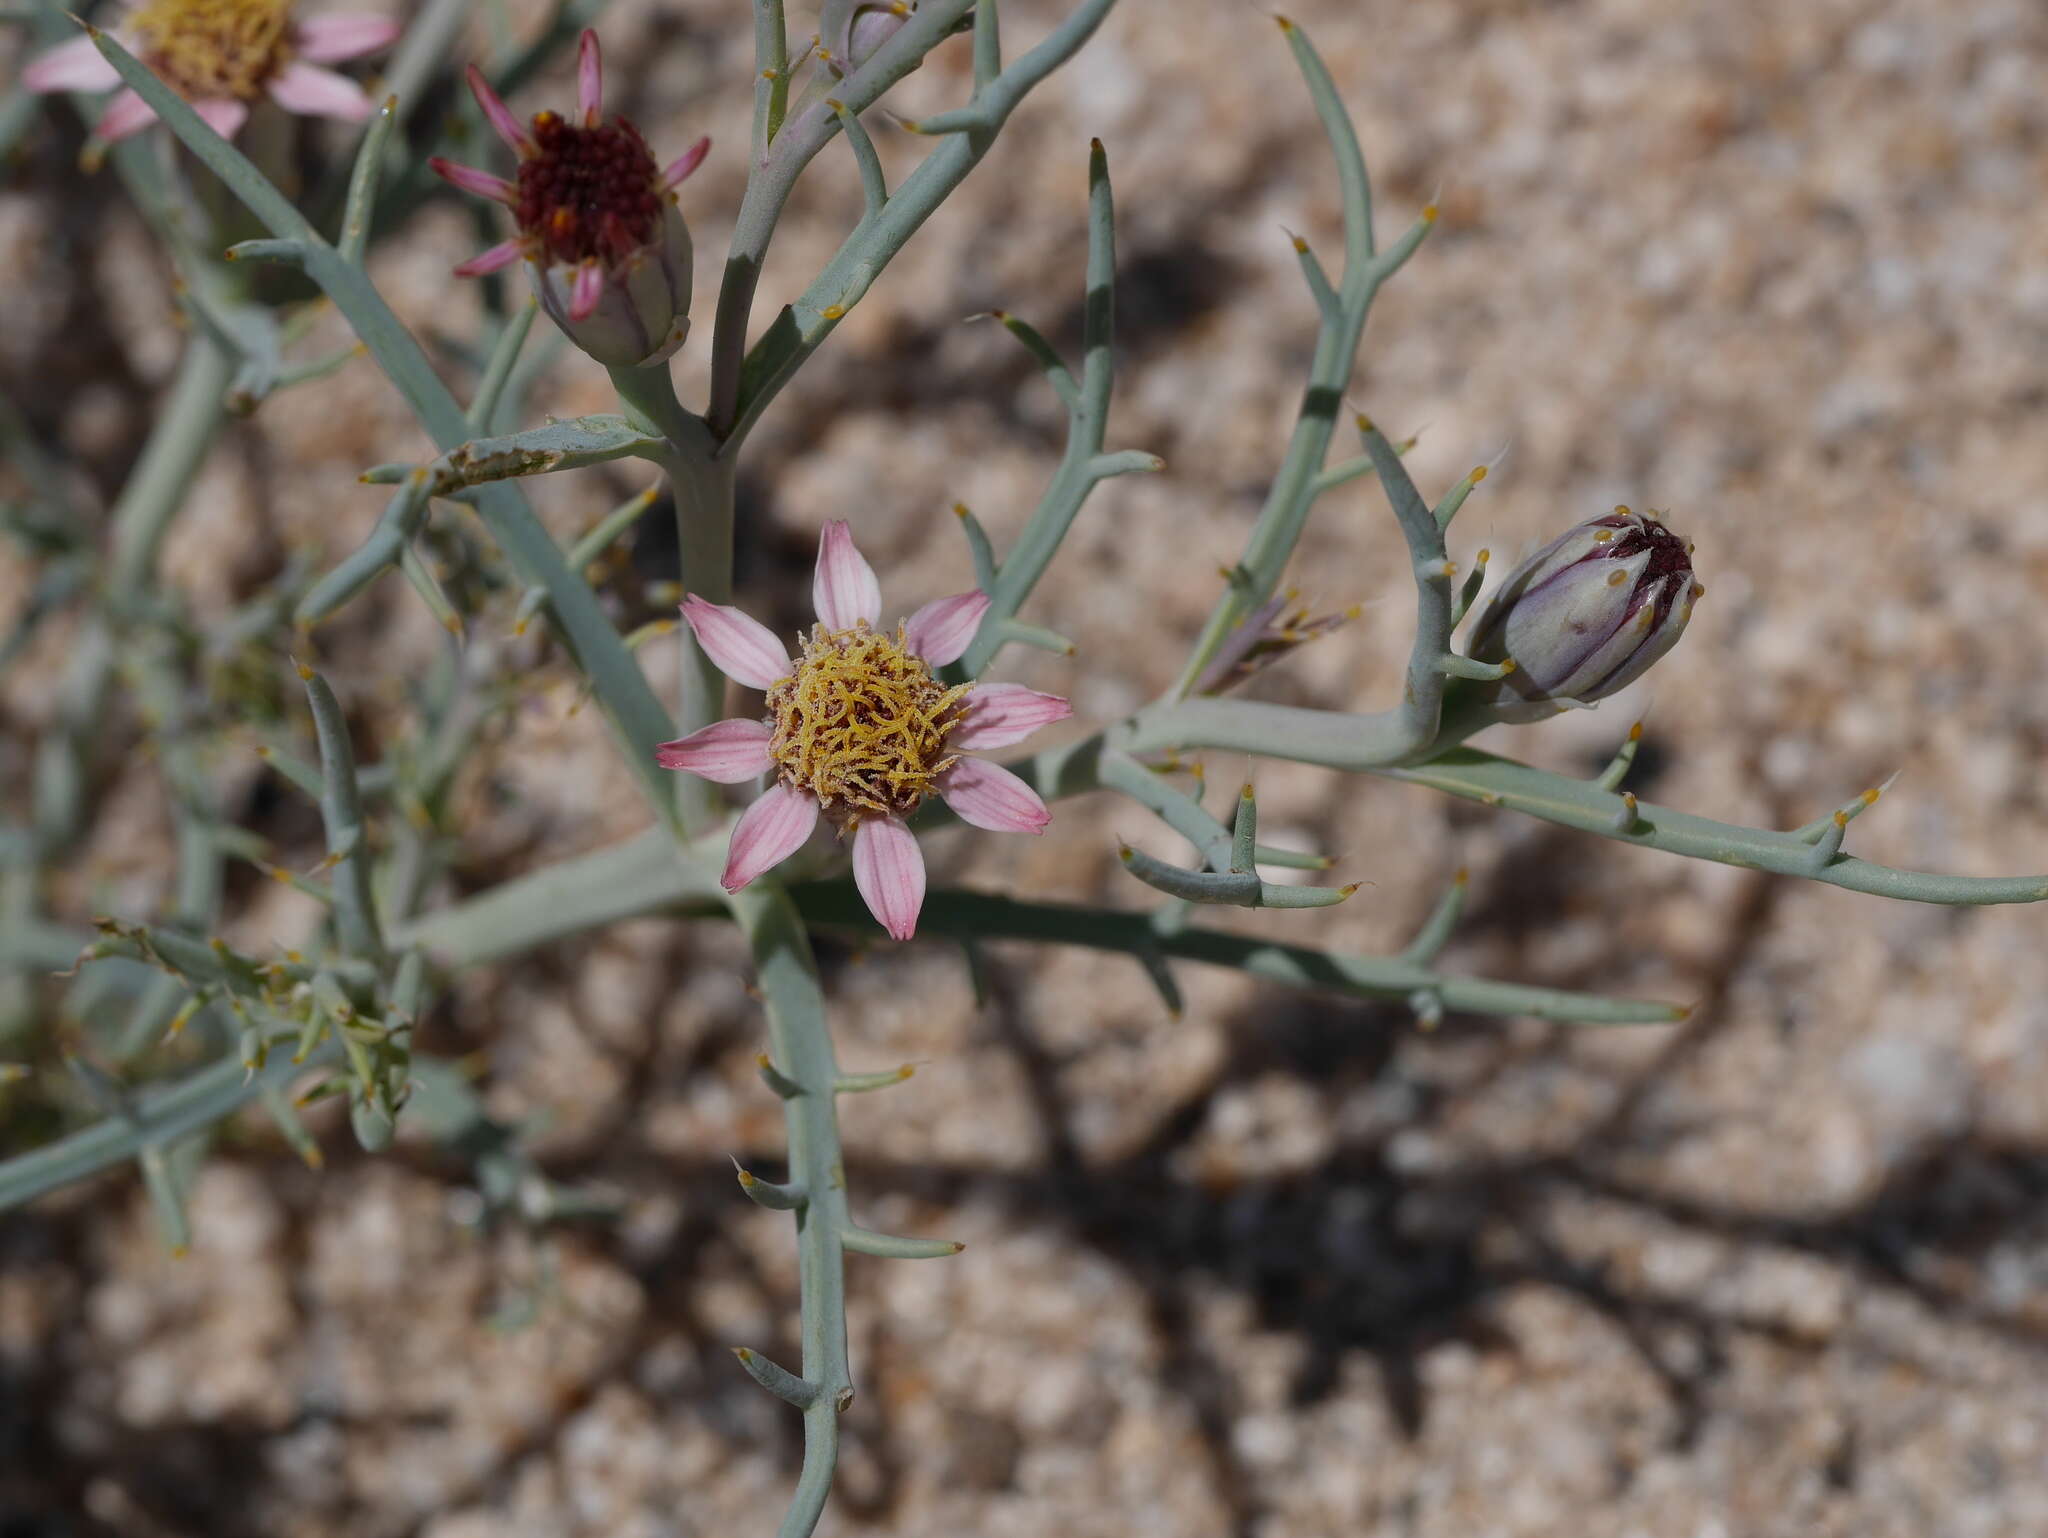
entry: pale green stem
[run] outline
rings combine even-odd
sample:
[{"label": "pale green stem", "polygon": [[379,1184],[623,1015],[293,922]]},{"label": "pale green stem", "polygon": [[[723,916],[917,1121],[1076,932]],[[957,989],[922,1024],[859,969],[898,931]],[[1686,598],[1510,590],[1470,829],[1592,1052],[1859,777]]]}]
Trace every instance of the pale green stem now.
[{"label": "pale green stem", "polygon": [[171,388],[147,442],[111,513],[112,549],[107,580],[110,599],[117,611],[130,605],[153,578],[160,546],[223,422],[223,398],[234,369],[234,360],[220,344],[196,334],[188,344]]},{"label": "pale green stem", "polygon": [[807,1198],[797,1213],[802,1329],[802,1378],[818,1392],[804,1411],[804,1466],[791,1507],[780,1529],[782,1538],[799,1538],[813,1530],[829,1493],[837,1453],[838,1418],[852,1398],[844,1308],[844,1237],[851,1229],[836,1118],[836,1093],[840,1076],[826,1019],[824,1003],[804,926],[786,891],[764,878],[733,895],[731,909],[750,945],[768,1021],[772,1067],[784,1084],[783,1107],[789,1150],[789,1182],[802,1186]]},{"label": "pale green stem", "polygon": [[[806,104],[782,122],[771,143],[757,146],[735,223],[714,316],[711,399],[707,418],[715,435],[726,437],[737,420],[752,305],[766,251],[783,209],[802,171],[839,130],[838,116],[819,99]],[[835,97],[857,116],[916,66],[970,9],[974,0],[927,0],[910,22],[835,91]],[[762,138],[767,138],[764,101]]]},{"label": "pale green stem", "polygon": [[1379,288],[1415,248],[1434,220],[1428,215],[1392,250],[1380,254],[1374,244],[1370,182],[1356,134],[1331,77],[1300,28],[1282,18],[1279,23],[1301,70],[1335,158],[1344,216],[1345,264],[1341,281],[1333,289],[1304,245],[1302,254],[1320,316],[1314,357],[1293,434],[1231,582],[1217,604],[1172,693],[1176,698],[1188,694],[1232,629],[1270,596],[1278,585],[1318,495],[1325,488],[1324,463],[1370,310]]},{"label": "pale green stem", "polygon": [[[716,457],[705,423],[678,403],[666,363],[649,368],[615,368],[609,371],[622,400],[662,435],[667,447],[656,460],[667,476],[675,506],[679,552],[679,580],[684,591],[717,604],[731,603],[734,547],[735,461]],[[677,630],[681,663],[678,736],[684,736],[724,717],[725,677],[697,643],[687,623]],[[677,775],[678,808],[686,832],[695,834],[718,815],[718,788],[694,775]]]},{"label": "pale green stem", "polygon": [[[1030,940],[1143,956],[1148,954],[1224,967],[1290,986],[1372,998],[1409,999],[1420,993],[1433,994],[1444,1008],[1486,1015],[1521,1015],[1584,1024],[1667,1024],[1686,1018],[1686,1008],[1656,1001],[1615,998],[1444,974],[1404,958],[1345,955],[1188,925],[1162,925],[1151,915],[1071,905],[1027,902],[999,895],[954,889],[932,893],[920,921],[920,933],[976,940]],[[811,922],[866,934],[880,931],[850,882],[806,884],[790,891],[801,913]]]}]

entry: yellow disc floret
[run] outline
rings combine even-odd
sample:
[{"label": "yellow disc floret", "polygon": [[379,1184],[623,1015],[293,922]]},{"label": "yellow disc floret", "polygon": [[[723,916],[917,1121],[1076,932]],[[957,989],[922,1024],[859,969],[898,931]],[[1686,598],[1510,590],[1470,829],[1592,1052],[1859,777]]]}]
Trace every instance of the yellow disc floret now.
[{"label": "yellow disc floret", "polygon": [[139,51],[154,70],[183,95],[194,100],[222,99],[252,101],[289,60],[290,0],[151,0],[132,16],[130,25],[144,46]]},{"label": "yellow disc floret", "polygon": [[892,636],[860,624],[838,632],[815,626],[792,675],[775,683],[766,694],[773,730],[769,751],[784,782],[816,795],[825,813],[851,827],[864,815],[908,816],[935,787],[936,778],[957,760],[945,743],[960,719],[969,685],[946,687],[934,677],[926,661],[907,650],[901,625]]}]

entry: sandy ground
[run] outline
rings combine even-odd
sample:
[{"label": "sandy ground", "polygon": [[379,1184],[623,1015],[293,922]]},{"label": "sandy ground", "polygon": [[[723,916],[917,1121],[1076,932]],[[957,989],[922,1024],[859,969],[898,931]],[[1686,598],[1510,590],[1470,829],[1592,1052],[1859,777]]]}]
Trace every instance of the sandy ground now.
[{"label": "sandy ground", "polygon": [[[1684,1027],[1607,1031],[1457,1018],[1424,1036],[1402,1010],[1289,994],[1190,969],[1178,1022],[1122,959],[998,946],[987,1008],[945,946],[827,957],[845,1062],[925,1064],[910,1087],[845,1107],[851,1190],[874,1226],[968,1240],[956,1261],[852,1264],[856,1401],[828,1534],[1222,1538],[2014,1538],[2048,1531],[2048,964],[2040,912],[1906,906],[1616,847],[1388,783],[1278,765],[1259,772],[1267,823],[1375,883],[1342,909],[1255,924],[1350,951],[1396,948],[1461,864],[1475,896],[1448,966],[1528,982],[1700,1001]],[[1411,461],[1427,492],[1508,448],[1453,534],[1500,557],[1617,501],[1669,508],[1710,590],[1683,645],[1657,670],[1641,793],[1707,815],[1792,826],[1904,768],[1849,847],[1894,863],[1982,874],[2048,869],[2040,604],[2048,576],[2048,14],[2033,0],[1304,0],[1296,7],[1357,113],[1387,234],[1439,197],[1441,227],[1378,302],[1352,397],[1395,431],[1424,433]],[[113,1178],[0,1224],[0,1529],[10,1534],[691,1537],[770,1532],[797,1467],[795,1419],[734,1369],[731,1344],[796,1357],[790,1228],[737,1196],[726,1155],[774,1170],[780,1119],[751,1073],[760,1025],[730,936],[650,920],[467,979],[430,1025],[438,1050],[481,1053],[492,1107],[525,1118],[548,1171],[624,1197],[618,1223],[533,1233],[476,1227],[460,1164],[419,1139],[369,1160],[330,1122],[324,1175],[302,1170],[258,1122],[236,1129],[196,1182],[194,1253],[167,1259],[135,1181]],[[1337,257],[1337,198],[1306,96],[1271,21],[1237,0],[1125,0],[1085,59],[1047,85],[777,407],[746,472],[746,596],[795,620],[819,523],[850,516],[897,603],[967,584],[951,501],[1014,533],[1058,454],[1057,407],[1006,338],[960,317],[1002,305],[1070,342],[1078,324],[1088,137],[1106,140],[1118,195],[1123,343],[1113,442],[1160,452],[1170,471],[1102,489],[1032,608],[1079,656],[1013,655],[1003,671],[1112,715],[1168,683],[1251,519],[1295,404],[1313,329],[1286,229]],[[52,125],[0,198],[0,375],[74,455],[118,464],[176,354],[163,277],[110,188],[63,178],[76,129]],[[216,610],[309,541],[334,558],[381,508],[352,471],[421,449],[390,389],[360,365],[267,407],[222,444],[165,555],[171,581]],[[555,680],[478,766],[462,891],[635,830],[639,812],[592,716]],[[740,5],[621,3],[605,32],[625,102],[660,148],[707,130],[721,143],[688,201],[708,293],[740,190],[750,54]],[[1272,699],[1370,709],[1395,689],[1411,614],[1393,522],[1368,486],[1333,495],[1296,561],[1312,595],[1365,616],[1256,686]],[[950,835],[933,849],[945,879],[1135,906],[1110,835],[1174,850],[1127,807],[1075,803],[1039,844]],[[318,638],[369,738],[397,721],[376,681],[431,657],[439,632],[391,582]],[[116,776],[73,903],[146,911],[169,880],[157,783],[141,768]],[[382,247],[375,273],[410,320],[460,336],[477,300],[444,276],[475,231],[439,204]],[[791,209],[763,291],[794,293],[858,211],[858,182],[835,148]],[[1558,768],[1596,766],[1632,719],[1632,699],[1488,743]],[[51,709],[61,633],[4,683],[7,736],[24,739]],[[258,945],[305,922],[289,893],[239,886],[230,934]],[[538,493],[565,535],[635,482],[597,471]],[[572,358],[533,397],[561,415],[605,405],[602,375]],[[960,98],[958,47],[891,102],[914,117]],[[1064,7],[1011,0],[1018,48]],[[307,814],[270,811],[271,835],[314,849]],[[922,146],[877,122],[893,178]]]}]

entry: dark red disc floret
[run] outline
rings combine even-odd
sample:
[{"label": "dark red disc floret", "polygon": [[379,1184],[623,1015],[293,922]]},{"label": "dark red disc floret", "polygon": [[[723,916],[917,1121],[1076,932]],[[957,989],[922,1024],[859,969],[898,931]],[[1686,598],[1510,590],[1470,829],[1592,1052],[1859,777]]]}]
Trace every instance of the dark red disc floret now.
[{"label": "dark red disc floret", "polygon": [[611,265],[651,242],[659,231],[661,207],[657,165],[646,143],[631,122],[615,117],[594,127],[581,127],[550,111],[534,116],[531,133],[537,151],[518,166],[516,217],[522,233],[540,244],[545,262],[577,263],[595,257]]},{"label": "dark red disc floret", "polygon": [[[1654,624],[1659,626],[1690,586],[1692,567],[1686,542],[1659,523],[1642,525],[1628,518],[1614,517],[1594,521],[1624,530],[1621,537],[1601,549],[1598,559],[1624,559],[1648,550],[1649,559],[1635,587],[1624,618],[1633,618],[1646,593],[1656,592]],[[1660,578],[1676,576],[1679,580],[1655,586]]]},{"label": "dark red disc floret", "polygon": [[1691,564],[1685,542],[1659,523],[1644,527],[1633,528],[1602,551],[1602,558],[1623,559],[1647,550],[1650,558],[1639,580],[1640,585],[1673,574],[1691,575]]}]

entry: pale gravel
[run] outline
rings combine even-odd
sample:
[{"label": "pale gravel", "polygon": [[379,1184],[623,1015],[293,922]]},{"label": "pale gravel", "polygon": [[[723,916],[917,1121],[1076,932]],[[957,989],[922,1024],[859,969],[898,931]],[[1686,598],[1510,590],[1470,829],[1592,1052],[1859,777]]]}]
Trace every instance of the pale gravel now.
[{"label": "pale gravel", "polygon": [[[1261,915],[1244,926],[1359,951],[1397,947],[1458,865],[1471,868],[1473,910],[1447,965],[1532,982],[1705,1001],[1690,1028],[1618,1032],[1456,1022],[1425,1038],[1397,1011],[1294,997],[1190,968],[1177,1022],[1127,960],[1004,946],[986,1011],[946,946],[873,953],[831,977],[842,1058],[857,1068],[920,1061],[911,1084],[844,1110],[855,1209],[875,1225],[968,1240],[951,1262],[851,1264],[856,1401],[830,1534],[1222,1538],[2025,1538],[2048,1530],[2048,959],[2037,910],[1943,913],[1616,848],[1393,785],[1277,765],[1258,773],[1265,813],[1375,883],[1336,913]],[[1295,5],[1356,110],[1389,235],[1437,195],[1442,224],[1377,307],[1352,398],[1403,433],[1425,489],[1509,450],[1453,532],[1497,559],[1615,501],[1657,505],[1697,541],[1707,595],[1689,636],[1648,685],[1659,800],[1731,819],[1797,824],[1904,767],[1848,846],[1875,859],[1987,874],[2048,867],[2040,613],[2047,582],[2048,15],[2028,0],[1589,1]],[[533,1117],[542,1155],[629,1198],[614,1233],[480,1234],[458,1223],[449,1163],[416,1147],[299,1172],[254,1128],[199,1178],[190,1258],[163,1257],[139,1191],[110,1188],[0,1247],[0,1366],[34,1375],[95,1532],[689,1537],[770,1532],[795,1475],[793,1420],[732,1367],[727,1346],[793,1351],[794,1265],[788,1223],[738,1199],[726,1153],[774,1168],[780,1116],[751,1073],[760,1022],[732,943],[643,922],[463,986],[456,1012],[501,1114]],[[823,519],[853,516],[894,606],[965,584],[953,499],[1013,535],[1056,456],[1057,412],[999,330],[960,319],[997,304],[1054,325],[1078,302],[1089,134],[1108,142],[1131,286],[1113,442],[1159,451],[1169,473],[1104,487],[1032,607],[1081,653],[1006,657],[1004,672],[1111,715],[1166,685],[1239,545],[1296,403],[1312,322],[1283,226],[1336,260],[1337,206],[1326,154],[1280,38],[1252,6],[1126,2],[1082,64],[1049,84],[795,385],[758,437],[755,597],[790,596]],[[224,452],[165,560],[199,604],[224,602],[221,550],[235,535],[346,550],[382,506],[349,472],[422,449],[391,392],[361,365],[262,412],[268,483]],[[635,831],[640,809],[595,720],[563,682],[517,719],[470,802],[500,859],[532,863]],[[1369,709],[1397,688],[1410,614],[1393,523],[1368,486],[1334,495],[1295,564],[1312,597],[1364,615],[1258,686],[1266,698]],[[721,146],[691,187],[700,294],[711,292],[740,178],[749,56],[732,4],[679,0],[689,43],[646,62],[650,8],[624,3],[606,27],[657,146],[709,130]],[[1131,905],[1110,835],[1176,848],[1125,806],[1065,805],[1046,840],[934,840],[945,877]],[[160,806],[139,773],[121,781],[77,883],[140,909],[165,886]],[[377,678],[421,665],[438,632],[393,583],[320,642],[373,720]],[[384,247],[375,271],[405,315],[461,333],[475,300],[444,277],[473,232],[439,210]],[[859,198],[836,145],[779,237],[764,293],[788,294],[831,253]],[[119,284],[136,373],[168,368],[164,304],[129,228],[76,283]],[[1553,767],[1594,768],[1641,703],[1629,698],[1501,741]],[[633,480],[604,474],[538,490],[543,516],[565,536]],[[606,404],[598,371],[570,359],[537,398],[562,415]],[[899,91],[911,116],[957,98],[954,57]],[[18,290],[0,298],[9,350],[48,322]],[[42,652],[6,697],[25,719],[49,707]],[[0,249],[34,251],[36,210],[8,195]],[[74,448],[133,431],[83,402]],[[1014,0],[1018,48],[1062,7]],[[879,130],[893,178],[919,146]],[[677,365],[688,392],[703,376],[701,338]]]}]

